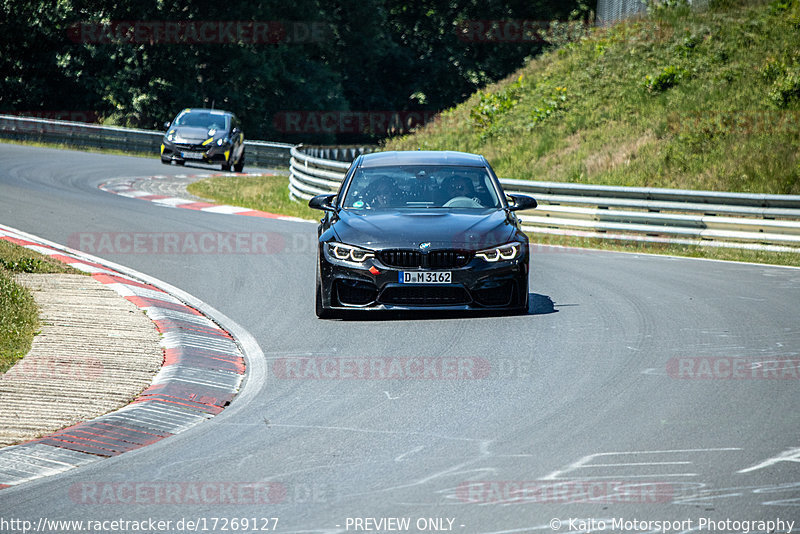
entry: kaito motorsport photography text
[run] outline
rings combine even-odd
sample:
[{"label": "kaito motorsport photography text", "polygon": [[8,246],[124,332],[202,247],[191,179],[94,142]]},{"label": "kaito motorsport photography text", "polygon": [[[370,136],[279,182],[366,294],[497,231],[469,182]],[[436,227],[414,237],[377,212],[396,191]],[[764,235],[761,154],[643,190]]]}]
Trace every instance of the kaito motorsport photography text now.
[{"label": "kaito motorsport photography text", "polygon": [[703,532],[739,533],[743,534],[756,533],[775,533],[790,534],[794,531],[795,520],[787,520],[779,518],[772,520],[744,520],[700,518],[696,519],[689,518],[678,520],[645,520],[634,518],[617,517],[609,519],[582,518],[552,519],[549,524],[553,531],[580,532],[586,533],[595,532],[642,532],[653,533],[686,532],[690,531]]}]

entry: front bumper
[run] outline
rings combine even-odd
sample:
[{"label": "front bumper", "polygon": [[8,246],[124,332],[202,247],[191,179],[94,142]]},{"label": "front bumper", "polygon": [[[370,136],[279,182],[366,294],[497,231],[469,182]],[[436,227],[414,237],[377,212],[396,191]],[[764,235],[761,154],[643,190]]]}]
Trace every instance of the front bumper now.
[{"label": "front bumper", "polygon": [[227,143],[220,146],[215,144],[206,146],[200,145],[178,144],[164,140],[162,142],[161,157],[162,161],[167,162],[173,161],[178,162],[190,162],[210,164],[217,164],[228,163],[233,148],[231,144]]},{"label": "front bumper", "polygon": [[[516,309],[526,306],[528,294],[528,252],[526,247],[522,254],[514,260],[491,263],[475,257],[462,267],[435,269],[402,268],[386,265],[377,258],[370,258],[361,265],[352,265],[330,259],[322,243],[319,250],[320,266],[319,271],[322,305],[326,308],[341,310],[463,310]],[[451,284],[408,284],[399,282],[401,273],[410,271],[451,271]],[[377,275],[370,271],[371,266],[378,270]]]}]

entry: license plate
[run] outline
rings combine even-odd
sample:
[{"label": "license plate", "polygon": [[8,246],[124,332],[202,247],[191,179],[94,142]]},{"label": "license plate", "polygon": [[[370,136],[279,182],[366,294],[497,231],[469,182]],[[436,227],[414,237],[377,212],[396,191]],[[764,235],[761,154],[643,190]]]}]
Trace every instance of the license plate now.
[{"label": "license plate", "polygon": [[182,152],[182,157],[185,159],[202,160],[204,157],[204,153],[200,152]]},{"label": "license plate", "polygon": [[399,272],[399,283],[406,284],[451,284],[451,272],[420,271],[404,272]]}]

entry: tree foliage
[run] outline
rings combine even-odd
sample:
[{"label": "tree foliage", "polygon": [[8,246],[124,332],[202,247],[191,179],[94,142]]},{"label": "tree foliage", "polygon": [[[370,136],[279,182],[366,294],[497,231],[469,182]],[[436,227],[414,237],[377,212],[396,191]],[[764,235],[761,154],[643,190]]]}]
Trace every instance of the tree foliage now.
[{"label": "tree foliage", "polygon": [[[457,104],[488,82],[503,78],[548,44],[542,41],[478,41],[459,37],[459,28],[472,21],[535,20],[565,19],[577,12],[584,16],[589,12],[581,3],[550,0],[341,0],[326,3],[319,0],[271,1],[241,5],[201,2],[62,0],[0,0],[0,72],[0,112],[79,110],[96,112],[104,122],[155,129],[184,107],[213,106],[234,111],[242,118],[248,137],[299,142],[374,142],[381,132],[286,131],[275,118],[288,111],[440,111]],[[256,42],[251,38],[206,42],[119,35],[114,31],[124,21],[141,23],[267,22],[281,29],[274,42]],[[311,36],[311,28],[324,30]]]}]

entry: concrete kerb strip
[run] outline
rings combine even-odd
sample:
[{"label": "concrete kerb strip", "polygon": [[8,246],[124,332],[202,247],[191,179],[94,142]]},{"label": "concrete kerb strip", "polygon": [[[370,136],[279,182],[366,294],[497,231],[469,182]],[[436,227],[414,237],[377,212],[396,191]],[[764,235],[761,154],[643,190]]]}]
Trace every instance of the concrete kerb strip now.
[{"label": "concrete kerb strip", "polygon": [[41,326],[27,354],[0,377],[0,447],[23,443],[113,411],[129,403],[147,387],[164,363],[164,350],[161,344],[161,336],[154,323],[131,302],[123,298],[112,288],[93,277],[79,274],[52,274],[20,273],[13,276],[17,283],[30,291],[38,308]]},{"label": "concrete kerb strip", "polygon": [[222,412],[235,398],[253,397],[255,388],[243,388],[246,357],[250,378],[261,384],[266,374],[266,365],[260,347],[248,332],[221,313],[194,297],[166,283],[133,270],[51,242],[0,224],[0,238],[52,257],[90,274],[144,311],[163,335],[164,364],[150,385],[132,404],[92,420],[80,423],[39,439],[0,449],[0,488],[14,486],[30,480],[59,473],[150,444],[188,429]]}]

